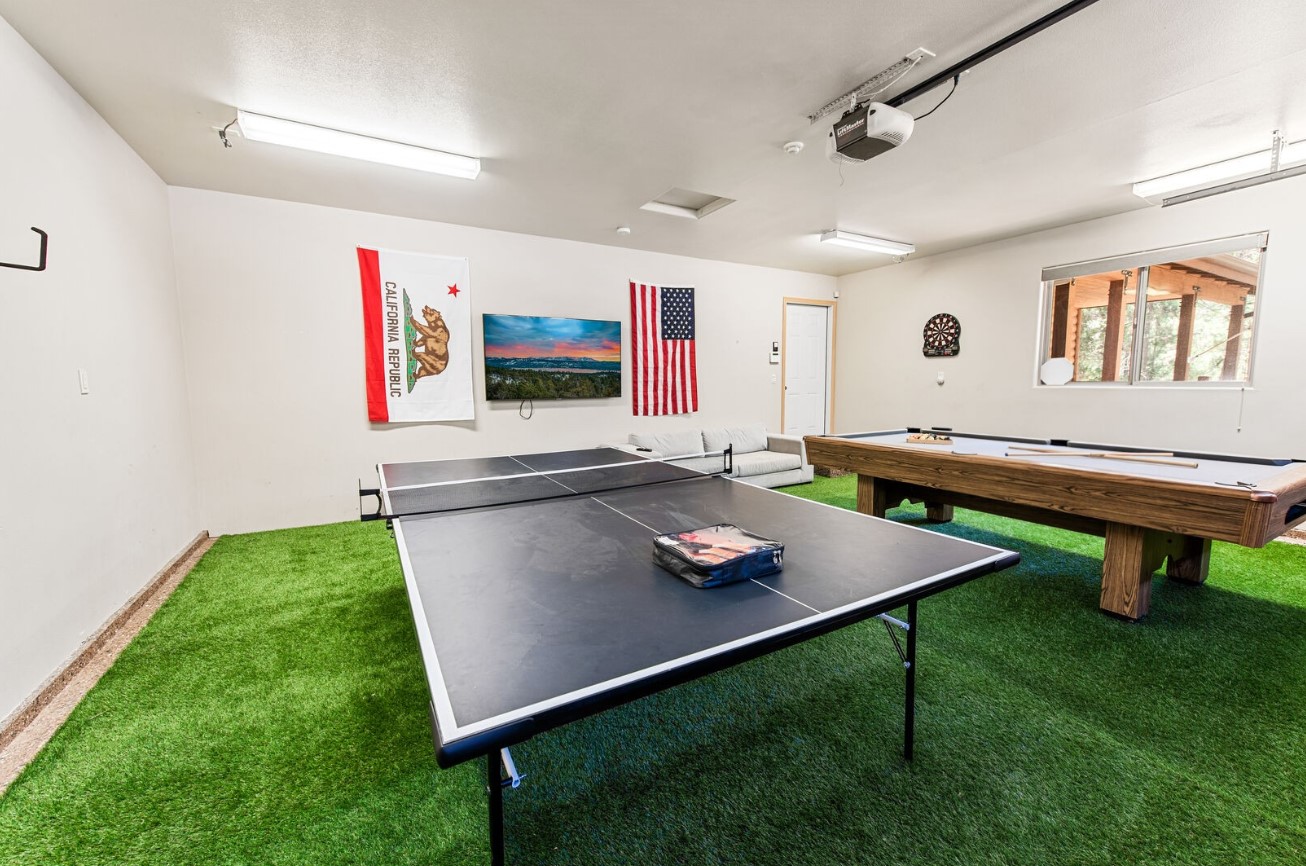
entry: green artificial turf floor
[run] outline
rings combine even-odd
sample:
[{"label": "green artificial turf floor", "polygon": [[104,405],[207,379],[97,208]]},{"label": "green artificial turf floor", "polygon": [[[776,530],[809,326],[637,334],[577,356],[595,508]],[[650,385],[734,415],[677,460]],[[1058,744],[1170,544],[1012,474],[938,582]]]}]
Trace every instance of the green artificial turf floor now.
[{"label": "green artificial turf floor", "polygon": [[[544,735],[513,750],[526,783],[505,795],[509,863],[768,864],[1293,864],[1306,862],[1306,547],[1276,543],[1257,551],[1216,543],[1207,586],[1194,588],[1155,580],[1151,615],[1140,624],[1125,624],[1096,610],[1102,540],[960,510],[941,531],[1021,551],[1022,565],[922,602],[916,760],[900,759],[902,672],[882,627],[867,622]],[[420,660],[392,541],[382,524],[337,525],[221,538],[0,802],[0,864],[455,864],[488,862],[481,762],[442,771],[434,763]],[[790,489],[797,494],[852,508],[853,476]],[[922,522],[921,513],[903,510],[897,519]]]}]

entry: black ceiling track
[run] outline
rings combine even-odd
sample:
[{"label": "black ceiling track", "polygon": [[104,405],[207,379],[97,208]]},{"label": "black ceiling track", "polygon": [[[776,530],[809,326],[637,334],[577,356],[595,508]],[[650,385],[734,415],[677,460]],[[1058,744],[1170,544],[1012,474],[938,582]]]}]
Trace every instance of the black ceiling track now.
[{"label": "black ceiling track", "polygon": [[898,107],[924,94],[983,62],[1068,17],[1094,4],[1098,0],[1076,0],[1061,7],[982,49],[956,64],[886,102],[890,107]]}]

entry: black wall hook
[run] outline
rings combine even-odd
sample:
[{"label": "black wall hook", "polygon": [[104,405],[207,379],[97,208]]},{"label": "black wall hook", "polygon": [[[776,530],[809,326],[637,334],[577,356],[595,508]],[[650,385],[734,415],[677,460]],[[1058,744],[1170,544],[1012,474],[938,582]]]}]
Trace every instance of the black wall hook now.
[{"label": "black wall hook", "polygon": [[35,265],[28,265],[0,262],[0,267],[3,267],[36,271],[42,271],[46,268],[48,240],[48,234],[44,231],[35,227],[31,227],[31,230],[39,234],[41,238],[39,257],[39,264]]}]

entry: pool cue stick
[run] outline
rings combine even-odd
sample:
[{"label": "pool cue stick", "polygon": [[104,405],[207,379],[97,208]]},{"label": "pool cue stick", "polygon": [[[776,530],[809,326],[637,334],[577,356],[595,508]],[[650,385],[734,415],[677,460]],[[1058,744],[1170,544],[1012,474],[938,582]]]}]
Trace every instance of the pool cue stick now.
[{"label": "pool cue stick", "polygon": [[1176,460],[1133,454],[1124,454],[1116,452],[1048,452],[1017,454],[1008,453],[1004,456],[1015,458],[1037,458],[1080,457],[1106,459],[1137,462],[1193,468],[1198,468],[1199,464],[1193,461]]},{"label": "pool cue stick", "polygon": [[1166,457],[1174,457],[1173,452],[1163,451],[1104,451],[1098,452],[1068,451],[1064,448],[1044,448],[1021,446],[1008,446],[1008,451],[1025,451],[1050,454],[1077,454],[1084,455],[1089,453],[1100,454]]}]

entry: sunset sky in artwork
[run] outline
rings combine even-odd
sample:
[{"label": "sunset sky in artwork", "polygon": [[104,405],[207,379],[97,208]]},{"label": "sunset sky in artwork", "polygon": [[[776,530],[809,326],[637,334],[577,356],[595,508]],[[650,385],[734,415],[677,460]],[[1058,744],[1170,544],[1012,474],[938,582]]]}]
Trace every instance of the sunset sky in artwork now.
[{"label": "sunset sky in artwork", "polygon": [[621,322],[614,321],[485,314],[484,319],[484,334],[485,354],[487,358],[537,358],[558,357],[587,358],[597,361],[621,363]]}]

